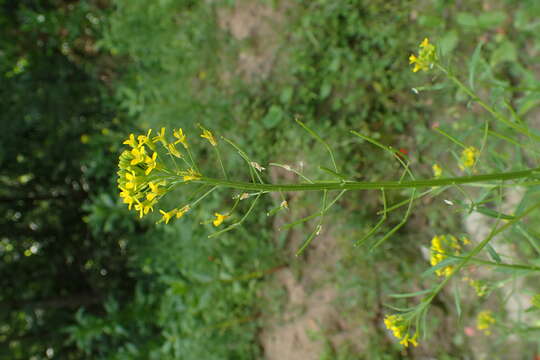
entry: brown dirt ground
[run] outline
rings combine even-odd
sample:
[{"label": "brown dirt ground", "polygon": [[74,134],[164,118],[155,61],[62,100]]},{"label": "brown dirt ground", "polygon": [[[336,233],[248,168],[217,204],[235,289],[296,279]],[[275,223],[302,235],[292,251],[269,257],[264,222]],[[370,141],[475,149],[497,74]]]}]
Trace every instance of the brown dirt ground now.
[{"label": "brown dirt ground", "polygon": [[[362,338],[360,329],[347,321],[340,313],[336,305],[338,290],[330,277],[335,271],[334,267],[339,261],[341,255],[338,240],[331,235],[339,234],[339,229],[335,225],[331,229],[323,227],[321,234],[315,238],[301,257],[295,257],[294,253],[301,245],[310,230],[306,228],[288,232],[285,256],[292,261],[290,265],[279,270],[268,284],[269,288],[281,288],[286,294],[280,312],[266,317],[266,325],[260,333],[259,339],[267,360],[306,359],[318,359],[327,344],[335,348],[346,342],[353,343]],[[294,218],[308,215],[306,208],[299,211],[292,208],[289,216],[276,217],[274,224],[276,239],[282,225]],[[273,181],[293,181],[296,175],[279,168],[271,168],[269,170]],[[297,194],[286,194],[290,205],[294,206]],[[301,267],[301,272],[297,271]]]}]

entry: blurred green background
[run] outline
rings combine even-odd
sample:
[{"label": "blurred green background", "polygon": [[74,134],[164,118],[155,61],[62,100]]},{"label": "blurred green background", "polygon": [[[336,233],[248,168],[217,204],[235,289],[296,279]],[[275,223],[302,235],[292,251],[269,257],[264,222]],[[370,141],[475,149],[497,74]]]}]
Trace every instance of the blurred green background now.
[{"label": "blurred green background", "polygon": [[[303,169],[308,176],[317,176],[319,165],[329,166],[328,154],[293,122],[296,115],[333,145],[342,171],[363,180],[396,179],[400,173],[392,157],[349,136],[352,128],[406,153],[420,175],[431,176],[431,165],[447,155],[449,145],[430,129],[437,125],[459,132],[464,140],[483,128],[462,93],[444,84],[419,95],[410,90],[439,80],[410,72],[408,57],[426,35],[457,68],[472,70],[467,64],[479,42],[483,44],[476,85],[488,99],[501,95],[513,102],[522,116],[534,115],[539,106],[540,4],[537,0],[434,1],[343,0],[205,1],[187,0],[0,0],[0,213],[0,359],[420,359],[533,358],[538,355],[538,332],[515,332],[511,323],[493,339],[471,331],[474,313],[485,300],[463,294],[457,315],[453,296],[441,296],[434,303],[430,335],[418,349],[401,350],[381,324],[392,293],[419,291],[433,281],[419,275],[429,266],[420,249],[439,231],[463,233],[461,214],[448,212],[441,202],[424,201],[404,228],[373,253],[352,246],[376,221],[380,204],[379,193],[351,193],[329,213],[323,233],[300,259],[293,256],[298,245],[311,230],[309,223],[291,230],[279,230],[284,223],[317,211],[321,199],[311,194],[285,194],[292,210],[271,218],[265,214],[282,201],[277,197],[264,200],[240,229],[208,240],[211,214],[231,204],[229,192],[214,193],[197,210],[171,225],[155,225],[156,218],[140,220],[120,202],[116,185],[116,165],[122,142],[130,132],[145,132],[147,128],[182,127],[192,139],[198,137],[197,122],[235,141],[262,166],[274,161]],[[246,170],[232,150],[224,153],[226,166],[236,173]],[[202,147],[195,153],[201,168],[215,166],[213,155]],[[266,175],[275,182],[297,181],[290,174],[271,168]],[[401,221],[400,211],[391,214],[387,229]],[[408,194],[392,193],[390,202],[403,201]]]}]

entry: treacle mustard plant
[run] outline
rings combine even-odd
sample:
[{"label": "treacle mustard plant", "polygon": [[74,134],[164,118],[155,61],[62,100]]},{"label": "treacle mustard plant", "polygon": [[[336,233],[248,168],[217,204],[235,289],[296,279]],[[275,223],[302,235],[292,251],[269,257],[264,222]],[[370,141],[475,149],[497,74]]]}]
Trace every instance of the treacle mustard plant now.
[{"label": "treacle mustard plant", "polygon": [[[419,199],[430,194],[436,196],[449,189],[455,189],[470,202],[469,211],[478,210],[494,216],[497,221],[490,233],[482,240],[465,247],[470,241],[464,237],[460,240],[451,235],[438,235],[431,240],[430,262],[439,282],[435,287],[422,292],[422,300],[415,306],[402,313],[386,315],[384,323],[403,346],[418,345],[417,339],[426,334],[425,321],[430,304],[454,276],[470,264],[475,264],[519,270],[540,271],[536,266],[486,261],[476,256],[487,246],[496,236],[517,225],[540,206],[538,202],[510,217],[474,203],[462,187],[471,186],[501,192],[504,186],[522,186],[527,187],[540,185],[540,167],[532,167],[519,170],[478,174],[477,164],[490,134],[494,134],[486,121],[482,147],[466,146],[454,136],[439,129],[435,130],[463,149],[461,155],[454,164],[445,164],[444,173],[454,174],[453,167],[465,172],[463,176],[443,177],[443,167],[438,164],[432,165],[433,178],[417,179],[407,157],[400,156],[393,148],[358,132],[350,131],[360,140],[375,146],[392,155],[402,168],[400,179],[372,182],[356,181],[353,176],[341,173],[331,147],[322,137],[296,117],[298,124],[328,151],[333,168],[319,167],[325,175],[330,174],[335,180],[311,180],[290,165],[271,163],[267,165],[280,167],[299,176],[300,181],[293,183],[268,183],[264,165],[250,159],[249,155],[231,140],[221,136],[219,142],[211,131],[200,125],[201,137],[214,149],[224,177],[211,177],[212,171],[199,168],[190,150],[191,146],[183,129],[172,129],[172,140],[164,127],[157,132],[157,136],[151,137],[152,130],[140,135],[130,134],[124,143],[129,148],[122,152],[119,159],[118,184],[122,200],[141,217],[151,214],[160,205],[162,198],[177,188],[186,189],[186,196],[191,185],[197,186],[196,195],[173,209],[159,209],[160,218],[158,222],[168,223],[183,216],[216,189],[228,189],[236,192],[232,197],[234,203],[228,212],[214,212],[214,219],[209,221],[216,227],[229,224],[209,236],[216,236],[240,226],[253,210],[261,197],[270,193],[297,192],[319,192],[323,195],[320,211],[282,227],[289,228],[317,218],[318,222],[295,254],[300,255],[323,230],[325,215],[348,191],[371,190],[381,191],[383,207],[380,221],[361,239],[354,242],[358,245],[363,244],[376,235],[390,212],[406,206],[403,220],[371,245],[372,250],[379,246],[404,225]],[[525,124],[511,121],[503,114],[485,102],[446,67],[441,64],[435,45],[425,38],[420,45],[418,55],[410,55],[409,62],[414,65],[413,72],[437,71],[443,74],[462,91],[483,108],[500,124],[534,142],[540,140],[540,136],[530,131]],[[244,160],[247,169],[245,177],[237,180],[230,179],[220,155],[221,145],[229,146]],[[408,200],[388,206],[386,193],[393,190],[411,191]],[[240,201],[251,201],[246,212],[235,221],[234,213]],[[295,205],[283,200],[280,205],[270,211],[269,216]],[[486,330],[494,322],[485,313],[478,322]],[[470,280],[470,284],[479,293],[485,294],[484,288],[475,280]],[[409,296],[418,296],[418,292]]]}]

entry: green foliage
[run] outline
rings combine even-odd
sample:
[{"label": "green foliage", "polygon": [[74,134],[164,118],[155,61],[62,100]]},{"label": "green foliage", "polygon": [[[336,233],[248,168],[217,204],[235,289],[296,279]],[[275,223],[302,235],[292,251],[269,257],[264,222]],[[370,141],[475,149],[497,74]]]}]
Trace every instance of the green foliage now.
[{"label": "green foliage", "polygon": [[299,12],[290,38],[295,49],[288,52],[284,64],[288,73],[282,74],[287,84],[281,90],[280,102],[290,114],[297,114],[317,122],[329,121],[342,127],[361,126],[367,123],[373,128],[402,131],[405,127],[407,118],[410,123],[416,119],[414,112],[401,97],[409,92],[410,72],[402,71],[407,61],[407,44],[414,37],[415,29],[409,26],[410,3],[375,1],[368,2],[352,0],[340,2],[339,6],[331,2],[322,0],[316,1],[299,2]]},{"label": "green foliage", "polygon": [[[259,350],[254,341],[259,315],[253,305],[257,298],[258,282],[273,268],[272,246],[260,241],[267,236],[262,229],[257,238],[250,233],[242,232],[216,239],[205,239],[206,229],[188,217],[175,225],[160,226],[138,239],[132,238],[125,249],[130,255],[130,268],[138,274],[135,295],[129,302],[121,306],[111,298],[105,304],[106,314],[100,316],[79,312],[77,316],[77,325],[69,328],[69,341],[94,358],[105,359],[173,359],[177,358],[194,359],[221,359],[225,358],[246,359],[257,358]],[[266,219],[262,218],[259,224],[251,223],[250,227],[263,229]]]},{"label": "green foliage", "polygon": [[[3,171],[0,177],[0,210],[4,215],[0,221],[1,232],[0,265],[2,293],[0,297],[0,357],[14,359],[44,358],[47,352],[66,359],[82,358],[77,350],[66,343],[61,328],[73,322],[72,315],[80,306],[98,312],[106,295],[125,297],[132,291],[133,282],[126,270],[126,261],[115,239],[119,233],[110,232],[96,236],[91,234],[83,204],[90,204],[92,198],[111,191],[111,174],[115,166],[109,159],[116,149],[114,132],[121,128],[120,120],[114,118],[113,105],[102,82],[103,74],[113,70],[105,64],[110,58],[95,51],[95,41],[100,31],[100,19],[104,14],[103,10],[87,2],[66,3],[59,1],[1,2],[2,12],[0,16],[2,48],[0,101],[3,110],[0,119],[3,130],[0,135],[0,165]],[[132,223],[131,227],[140,229],[140,225]]]},{"label": "green foliage", "polygon": [[[306,176],[336,177],[334,170],[323,172],[316,165],[334,169],[323,146],[291,123],[297,115],[335,149],[338,172],[369,181],[399,177],[395,149],[403,148],[414,167],[427,177],[432,162],[453,164],[460,156],[459,143],[481,147],[489,114],[474,109],[466,93],[440,77],[414,77],[407,67],[407,57],[425,35],[436,44],[447,66],[494,109],[518,124],[527,123],[540,102],[537,75],[532,71],[540,42],[538,0],[502,1],[491,7],[480,2],[416,1],[289,1],[283,27],[278,29],[277,59],[269,73],[250,79],[239,76],[240,54],[254,50],[260,38],[236,39],[218,20],[235,2],[157,1],[22,1],[3,1],[0,19],[2,132],[0,136],[0,209],[5,216],[0,221],[0,267],[1,274],[0,356],[12,359],[45,358],[50,347],[56,357],[70,359],[255,359],[263,355],[256,339],[269,306],[261,304],[261,285],[279,264],[270,221],[262,211],[233,232],[217,238],[207,239],[212,212],[229,209],[233,201],[214,193],[205,204],[172,226],[155,225],[153,220],[136,221],[118,199],[113,175],[119,147],[129,128],[183,127],[191,133],[197,122],[236,141],[258,163],[281,162],[303,170]],[[373,254],[351,247],[349,243],[361,239],[379,221],[380,195],[346,195],[324,221],[334,221],[336,212],[349,212],[352,221],[343,223],[347,236],[335,277],[341,293],[338,303],[347,317],[360,323],[365,334],[368,358],[396,358],[403,355],[380,326],[388,303],[404,308],[433,285],[433,271],[418,279],[427,266],[419,256],[432,234],[460,229],[461,213],[480,213],[495,220],[511,221],[538,196],[538,189],[531,187],[514,213],[497,208],[501,201],[499,189],[484,189],[467,194],[444,188],[444,197],[453,201],[453,207],[425,195],[411,215],[413,225],[401,228]],[[443,358],[472,357],[473,341],[489,341],[462,335],[467,320],[484,302],[459,289],[441,294],[433,301],[434,316],[427,321],[437,345],[429,354]],[[512,124],[493,125],[478,170],[508,171],[536,161],[521,145],[533,145],[531,138],[515,136]],[[538,214],[532,214],[529,222],[513,227],[510,239],[519,257],[530,259],[538,255]],[[481,279],[490,302],[503,301],[501,274],[525,274],[509,268],[507,253],[488,243],[485,259],[501,267],[493,279]],[[388,205],[401,204],[374,234],[376,241],[400,222],[410,191],[387,193]],[[329,341],[321,358],[359,359],[354,344],[335,348]],[[523,334],[524,352],[536,344],[520,323],[511,323],[501,336],[501,345],[511,333]],[[320,200],[307,196],[294,199],[298,212],[319,208]],[[351,128],[388,147],[384,154],[363,139],[348,140]],[[202,167],[214,165],[213,153],[203,150],[195,154]],[[223,157],[227,168],[239,169],[242,159],[235,155]],[[429,130],[436,125],[457,142]],[[278,206],[270,200],[258,206],[269,210]],[[524,283],[531,289],[539,290],[532,277]],[[400,291],[414,294],[408,297],[391,297]],[[287,241],[287,233],[281,232],[280,245]],[[447,166],[445,176],[457,170]],[[242,203],[239,215],[248,210]],[[491,346],[502,353],[502,345]]]}]

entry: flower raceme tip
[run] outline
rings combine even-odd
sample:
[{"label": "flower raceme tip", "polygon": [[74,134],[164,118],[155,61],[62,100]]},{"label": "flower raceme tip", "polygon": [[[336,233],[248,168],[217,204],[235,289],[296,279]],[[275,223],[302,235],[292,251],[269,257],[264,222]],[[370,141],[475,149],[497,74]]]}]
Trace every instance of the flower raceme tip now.
[{"label": "flower raceme tip", "polygon": [[420,70],[426,71],[430,69],[437,60],[436,50],[435,45],[431,44],[428,38],[425,38],[419,46],[419,55],[411,54],[409,57],[409,64],[414,64],[412,71],[417,72]]},{"label": "flower raceme tip", "polygon": [[[154,208],[161,198],[173,189],[176,184],[199,180],[203,176],[196,169],[190,154],[189,161],[175,145],[181,143],[185,150],[189,153],[187,137],[181,129],[173,129],[172,133],[174,140],[168,141],[166,128],[162,127],[155,137],[151,137],[152,130],[140,135],[130,134],[123,144],[130,148],[120,154],[118,166],[118,187],[120,191],[120,196],[124,203],[128,205],[128,210],[135,210],[141,218],[153,212]],[[174,218],[181,218],[190,208],[190,204],[170,211],[158,210],[163,217],[158,221],[167,223]],[[181,170],[175,159],[180,159],[188,166]],[[210,135],[210,131],[205,129]]]},{"label": "flower raceme tip", "polygon": [[418,332],[415,332],[412,338],[409,333],[409,323],[402,315],[396,314],[391,315],[386,315],[384,321],[385,326],[391,331],[396,338],[400,340],[400,344],[407,348],[410,343],[414,346],[418,346],[417,340],[418,336]]}]

